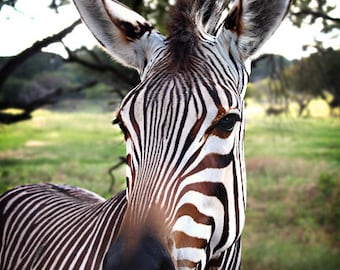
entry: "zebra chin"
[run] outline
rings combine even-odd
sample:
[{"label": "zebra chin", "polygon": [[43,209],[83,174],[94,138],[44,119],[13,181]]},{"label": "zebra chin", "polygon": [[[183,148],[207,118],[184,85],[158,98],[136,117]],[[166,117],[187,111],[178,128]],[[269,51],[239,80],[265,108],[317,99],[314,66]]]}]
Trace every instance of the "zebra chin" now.
[{"label": "zebra chin", "polygon": [[151,233],[147,230],[143,230],[139,235],[130,234],[128,235],[123,234],[111,245],[104,258],[103,265],[103,270],[115,270],[119,269],[124,270],[176,270],[170,255],[167,249],[160,239],[155,234]]}]

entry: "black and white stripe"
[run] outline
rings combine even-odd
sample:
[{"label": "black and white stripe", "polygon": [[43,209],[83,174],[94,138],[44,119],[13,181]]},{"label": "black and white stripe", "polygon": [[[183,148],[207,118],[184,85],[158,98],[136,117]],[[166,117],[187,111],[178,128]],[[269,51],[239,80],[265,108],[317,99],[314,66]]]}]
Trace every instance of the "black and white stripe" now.
[{"label": "black and white stripe", "polygon": [[18,187],[2,195],[0,199],[0,257],[0,270],[29,269],[101,269],[104,256],[109,247],[117,236],[126,206],[125,192],[121,192],[108,201],[85,190],[68,186],[45,184]]}]

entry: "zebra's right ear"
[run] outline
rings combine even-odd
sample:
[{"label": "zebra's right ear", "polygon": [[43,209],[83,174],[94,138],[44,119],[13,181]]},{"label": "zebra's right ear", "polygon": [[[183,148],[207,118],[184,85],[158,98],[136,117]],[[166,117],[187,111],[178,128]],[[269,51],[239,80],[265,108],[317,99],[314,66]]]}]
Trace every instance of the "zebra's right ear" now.
[{"label": "zebra's right ear", "polygon": [[73,0],[83,20],[92,33],[104,48],[118,61],[125,65],[133,67],[140,71],[142,70],[146,63],[150,58],[154,50],[163,44],[164,38],[153,27],[150,23],[145,20],[142,16],[115,0]]},{"label": "zebra's right ear", "polygon": [[224,22],[223,32],[221,36],[232,42],[237,48],[242,58],[245,59],[254,54],[267,40],[275,31],[278,27],[287,13],[291,0],[237,0]]}]

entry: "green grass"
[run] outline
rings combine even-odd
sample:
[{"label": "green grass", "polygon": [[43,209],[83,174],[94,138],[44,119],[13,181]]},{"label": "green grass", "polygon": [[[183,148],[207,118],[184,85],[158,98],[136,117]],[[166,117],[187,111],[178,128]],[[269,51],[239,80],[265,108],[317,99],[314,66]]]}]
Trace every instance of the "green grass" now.
[{"label": "green grass", "polygon": [[[119,129],[111,125],[113,114],[87,113],[50,113],[46,111],[39,111],[31,121],[10,126],[2,126],[0,132],[0,175],[1,179],[0,192],[16,185],[29,183],[46,182],[63,183],[85,187],[107,197],[111,183],[111,178],[107,170],[117,162],[119,156],[125,156],[125,145]],[[118,176],[115,192],[122,188],[124,168],[117,172]]]},{"label": "green grass", "polygon": [[248,121],[246,143],[246,153],[248,157],[261,156],[269,156],[289,158],[300,158],[318,162],[322,161],[336,165],[340,165],[340,142],[339,138],[340,130],[340,120],[335,118],[302,119],[279,117],[281,118],[266,118],[252,119]]},{"label": "green grass", "polygon": [[[270,269],[280,270],[293,269],[302,270],[306,269],[335,270],[340,264],[339,253],[340,201],[340,120],[333,118],[300,119],[281,117],[276,118],[254,117],[248,119],[245,145],[248,181],[248,203],[246,224],[243,236],[243,265],[245,270]],[[17,185],[30,183],[49,182],[69,184],[84,187],[107,197],[125,186],[124,166],[114,172],[116,180],[113,190],[110,190],[112,180],[107,170],[118,161],[118,157],[125,155],[124,141],[121,133],[117,127],[111,125],[113,113],[85,112],[61,113],[45,111],[38,111],[33,120],[10,126],[0,126],[0,193]]]},{"label": "green grass", "polygon": [[245,146],[246,152],[248,183],[248,204],[246,225],[243,235],[243,264],[245,270],[270,269],[281,270],[291,269],[298,270],[309,269],[332,270],[337,269],[340,263],[339,253],[340,201],[340,119],[291,119],[283,117],[281,118],[261,118],[249,119]]}]

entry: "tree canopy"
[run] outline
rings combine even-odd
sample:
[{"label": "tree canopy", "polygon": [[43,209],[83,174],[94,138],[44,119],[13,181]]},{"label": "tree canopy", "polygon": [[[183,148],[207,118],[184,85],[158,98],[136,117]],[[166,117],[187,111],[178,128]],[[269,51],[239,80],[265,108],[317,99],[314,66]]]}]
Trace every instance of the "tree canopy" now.
[{"label": "tree canopy", "polygon": [[[61,42],[66,35],[70,34],[76,25],[80,24],[80,19],[59,32],[44,39],[37,41],[30,47],[24,50],[17,55],[6,59],[0,66],[0,123],[12,123],[30,118],[31,112],[39,107],[49,103],[57,96],[65,92],[65,89],[60,90],[60,87],[56,87],[43,95],[41,91],[32,91],[33,88],[19,86],[19,81],[8,83],[8,81],[18,68],[35,55],[41,52],[41,49],[52,43]],[[301,92],[309,90],[311,94],[315,94],[317,84],[320,89],[326,89],[333,96],[330,106],[339,106],[340,102],[338,95],[339,87],[334,79],[333,73],[339,70],[335,61],[331,61],[335,55],[330,56],[333,52],[327,51],[320,44],[318,53],[312,56],[310,60],[303,60],[288,68],[282,74],[282,78],[286,76],[290,76],[291,80],[286,86],[292,89],[305,89]],[[332,15],[336,7],[330,1],[324,0],[293,0],[291,8],[289,12],[289,18],[296,26],[301,27],[305,24],[313,24],[318,21],[322,21],[322,31],[328,33],[336,29],[340,29],[340,18]],[[73,51],[68,48],[64,45],[68,55],[63,61],[67,63],[76,63],[86,69],[99,72],[110,72],[112,77],[119,82],[114,85],[123,85],[121,89],[127,89],[137,82],[137,77],[135,73],[107,60],[98,50],[88,50],[84,48]],[[171,0],[120,0],[125,4],[140,13],[157,26],[160,31],[166,34],[166,23]],[[295,75],[310,72],[317,73],[312,71],[312,67],[320,72],[328,74],[322,78],[329,78],[328,82],[311,83],[307,75],[298,77]],[[46,0],[50,8],[58,13],[61,6],[70,4],[70,0]],[[31,102],[22,102],[16,99],[19,87],[23,91],[30,92]],[[15,8],[18,0],[0,0],[0,12],[5,5]],[[21,109],[23,113],[14,115],[10,112],[4,111],[8,108],[14,107]],[[76,87],[78,90],[92,85],[95,80],[92,79]],[[320,62],[321,57],[323,63],[328,63],[317,67],[309,63]],[[121,97],[125,93],[118,87],[114,87],[114,91],[118,92]],[[113,89],[110,85],[111,82],[106,84],[108,89]],[[14,95],[9,95],[9,89],[12,89]],[[11,96],[11,102],[7,101],[9,96]],[[307,83],[304,87],[298,84]]]},{"label": "tree canopy", "polygon": [[322,30],[324,33],[328,33],[335,29],[340,29],[340,17],[336,17],[329,14],[336,9],[336,4],[330,4],[330,1],[324,0],[293,0],[289,15],[291,20],[296,26],[301,27],[302,23],[313,24],[319,19],[321,20],[323,25]]}]

